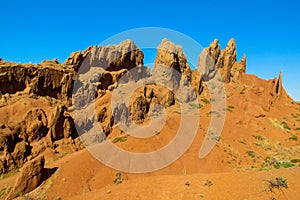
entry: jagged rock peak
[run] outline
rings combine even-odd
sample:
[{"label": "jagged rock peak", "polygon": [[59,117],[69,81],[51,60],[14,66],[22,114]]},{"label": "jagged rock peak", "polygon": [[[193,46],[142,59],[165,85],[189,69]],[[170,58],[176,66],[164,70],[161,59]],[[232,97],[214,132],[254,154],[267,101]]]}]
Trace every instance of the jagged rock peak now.
[{"label": "jagged rock peak", "polygon": [[181,87],[181,91],[187,91],[187,96],[186,102],[190,99],[195,99],[195,96],[192,91],[188,91],[189,90],[187,82],[191,80],[192,73],[190,68],[187,63],[187,58],[183,51],[182,46],[176,45],[172,42],[167,39],[163,39],[161,43],[157,49],[157,54],[155,62],[152,73],[153,78],[159,83],[164,83],[174,91]]},{"label": "jagged rock peak", "polygon": [[[233,71],[233,67],[236,62],[237,53],[236,52],[236,43],[234,39],[233,38],[228,41],[226,48],[225,47],[222,51],[218,40],[219,39],[216,39],[212,42],[210,43],[209,47],[205,48],[199,56],[198,71],[204,75],[204,79],[208,81],[216,76],[218,70],[223,81],[228,83],[232,79],[230,78],[234,76],[236,79],[236,67]],[[239,66],[239,67],[238,71],[244,71],[245,73],[245,69],[241,69],[244,67]],[[243,61],[242,59],[241,65],[245,65],[246,64],[245,60],[246,58],[245,57]]]},{"label": "jagged rock peak", "polygon": [[214,39],[214,41],[210,43],[209,47],[206,50],[209,54],[211,57],[211,59],[215,62],[216,62],[219,56],[221,51],[221,47],[220,47],[218,39]]},{"label": "jagged rock peak", "polygon": [[274,91],[277,96],[280,97],[282,93],[282,87],[283,89],[282,84],[282,71],[281,72],[280,70],[279,77],[275,79],[275,82],[274,87],[275,91]]},{"label": "jagged rock peak", "polygon": [[246,73],[246,65],[247,63],[246,58],[246,54],[243,54],[243,56],[240,62],[240,63],[242,66],[242,72],[245,73]]},{"label": "jagged rock peak", "polygon": [[162,81],[164,82],[173,89],[178,87],[182,75],[185,79],[190,80],[191,76],[191,70],[187,63],[187,59],[186,56],[183,51],[181,46],[175,44],[167,39],[163,39],[161,43],[159,45],[157,49],[157,55],[155,61],[155,63],[153,69],[152,74],[155,80],[159,82]]},{"label": "jagged rock peak", "polygon": [[72,53],[65,63],[67,65],[72,65],[77,72],[80,66],[84,64],[85,65],[99,67],[103,68],[109,71],[117,71],[123,69],[127,69],[129,70],[137,66],[143,66],[143,61],[144,55],[142,51],[137,47],[133,41],[129,40],[125,40],[119,44],[107,46],[92,46],[81,52],[76,52]]},{"label": "jagged rock peak", "polygon": [[183,51],[182,47],[180,45],[176,45],[168,39],[164,38],[157,48],[157,52],[158,52],[156,57],[155,64],[154,68],[155,68],[160,64],[165,66],[170,67],[176,70],[186,77],[189,81],[191,72],[190,68],[187,63],[187,58]]},{"label": "jagged rock peak", "polygon": [[169,53],[173,53],[178,56],[177,57],[181,59],[185,59],[186,61],[186,56],[183,51],[181,46],[180,45],[176,45],[172,42],[166,38],[165,37],[159,45],[158,48],[159,50],[163,50],[169,52]]},{"label": "jagged rock peak", "polygon": [[232,38],[228,41],[227,46],[227,48],[235,50],[236,48],[236,43],[234,38]]}]

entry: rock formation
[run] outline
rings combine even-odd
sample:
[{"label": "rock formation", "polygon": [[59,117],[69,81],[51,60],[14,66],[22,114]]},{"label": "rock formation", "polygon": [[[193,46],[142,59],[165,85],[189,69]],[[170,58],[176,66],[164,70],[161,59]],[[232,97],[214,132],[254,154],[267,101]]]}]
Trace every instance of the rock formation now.
[{"label": "rock formation", "polygon": [[51,117],[49,121],[50,128],[49,130],[49,134],[51,138],[52,141],[58,140],[63,138],[64,136],[64,124],[65,120],[64,113],[66,111],[66,107],[62,106],[57,106],[59,107],[56,107],[54,112]]},{"label": "rock formation", "polygon": [[143,60],[144,56],[142,52],[136,46],[133,42],[129,40],[125,40],[118,45],[106,46],[91,46],[86,51],[80,52],[72,53],[68,59],[66,60],[65,65],[73,67],[77,71],[80,69],[83,74],[85,70],[85,67],[89,68],[90,67],[100,67],[108,71],[118,71],[122,69],[126,69],[129,70],[135,67],[139,66],[139,67],[143,66]]},{"label": "rock formation", "polygon": [[70,99],[72,92],[72,88],[73,82],[75,75],[74,71],[68,68],[64,68],[57,64],[52,63],[52,65],[49,65],[48,62],[41,65],[22,65],[14,63],[8,63],[0,64],[0,89],[1,93],[5,94],[6,93],[13,94],[17,92],[23,92],[30,94],[34,94],[40,96],[46,96],[64,101],[68,101]]},{"label": "rock formation", "polygon": [[[103,131],[97,135],[99,143],[111,133],[114,124],[121,123],[128,125],[133,121],[137,123],[142,123],[148,120],[151,115],[150,111],[158,104],[166,108],[174,105],[179,102],[178,97],[184,104],[194,100],[207,91],[207,81],[215,78],[217,69],[224,84],[238,86],[243,83],[246,71],[246,55],[240,62],[236,62],[236,45],[234,39],[229,40],[226,48],[221,50],[218,40],[214,40],[199,56],[199,61],[197,70],[191,70],[188,64],[186,56],[180,46],[176,45],[167,39],[163,39],[158,48],[152,75],[149,68],[143,65],[144,54],[130,39],[113,46],[92,46],[83,51],[72,53],[66,61],[61,64],[56,60],[52,61],[48,60],[44,61],[40,64],[20,64],[2,61],[0,63],[0,110],[3,114],[0,118],[0,174],[6,173],[14,169],[22,167],[27,162],[42,154],[47,149],[58,153],[69,152],[64,149],[71,149],[75,151],[83,147],[77,133],[74,120],[74,112],[97,101],[95,115],[92,119],[82,118],[77,124],[77,129],[89,131],[96,122],[102,126]],[[148,82],[132,93],[128,107],[123,103],[117,104],[114,109],[110,108],[112,91],[119,86],[141,81]],[[282,85],[282,74],[277,78],[262,92],[257,90],[257,93],[268,94],[268,109],[286,95]]]},{"label": "rock formation", "polygon": [[237,64],[236,59],[237,56],[236,51],[236,44],[234,39],[230,39],[225,49],[221,50],[220,46],[217,39],[215,39],[208,48],[203,49],[203,50],[199,57],[198,69],[200,73],[204,74],[204,80],[208,81],[216,76],[216,73],[219,72],[220,76],[224,82],[228,83],[232,80],[236,81],[245,71],[246,61],[246,57],[244,56],[241,62]]},{"label": "rock formation", "polygon": [[45,161],[44,157],[42,156],[41,156],[27,163],[24,166],[20,175],[16,182],[14,187],[6,199],[8,200],[13,199],[18,196],[23,195],[33,190],[40,185],[43,180],[44,165]]},{"label": "rock formation", "polygon": [[182,96],[182,102],[188,102],[195,99],[196,97],[195,93],[193,88],[188,86],[191,82],[192,72],[190,68],[187,63],[187,58],[183,51],[181,46],[176,45],[167,39],[163,39],[161,43],[157,49],[157,54],[154,66],[152,75],[155,81],[167,87],[175,93],[179,89],[178,94],[185,93]]},{"label": "rock formation", "polygon": [[38,140],[45,136],[47,136],[46,135],[48,131],[47,123],[48,123],[46,114],[45,113],[42,109],[36,109],[28,112],[26,117],[25,118],[20,128],[25,129],[20,132],[24,134],[25,135],[19,135],[26,141],[31,142],[35,140]]},{"label": "rock formation", "polygon": [[152,85],[148,85],[141,88],[134,93],[131,97],[129,104],[129,112],[132,120],[137,123],[141,123],[148,119],[149,117],[149,113],[150,109],[154,107],[157,103],[158,104],[164,107],[169,107],[175,104],[175,99],[174,92],[171,91],[166,88],[159,85],[153,84]]},{"label": "rock formation", "polygon": [[122,84],[132,81],[137,81],[143,78],[151,76],[149,68],[143,66],[143,58],[144,56],[141,50],[139,50],[133,42],[129,40],[126,40],[117,45],[109,46],[93,46],[82,52],[73,53],[65,62],[66,65],[74,68],[78,72],[79,76],[75,83],[74,90],[75,100],[74,102],[77,107],[84,107],[93,101],[98,95],[97,90],[113,90],[122,76],[121,82]]},{"label": "rock formation", "polygon": [[235,62],[233,66],[232,67],[230,74],[230,81],[233,82],[238,83],[241,79],[244,73],[245,75],[246,71],[246,55],[243,55],[243,56],[240,62]]},{"label": "rock formation", "polygon": [[272,106],[278,99],[279,101],[281,97],[282,98],[284,90],[282,84],[282,73],[281,71],[278,78],[274,78],[272,82],[273,82],[273,87],[271,93],[270,93],[272,97],[270,105]]},{"label": "rock formation", "polygon": [[160,45],[158,46],[157,51],[158,52],[155,61],[152,74],[153,78],[158,82],[164,83],[165,84],[171,88],[169,89],[174,89],[176,90],[179,86],[181,78],[181,76],[183,76],[189,81],[191,77],[191,72],[190,68],[187,64],[187,61],[186,56],[183,52],[181,46],[176,45],[167,39],[163,39]]}]

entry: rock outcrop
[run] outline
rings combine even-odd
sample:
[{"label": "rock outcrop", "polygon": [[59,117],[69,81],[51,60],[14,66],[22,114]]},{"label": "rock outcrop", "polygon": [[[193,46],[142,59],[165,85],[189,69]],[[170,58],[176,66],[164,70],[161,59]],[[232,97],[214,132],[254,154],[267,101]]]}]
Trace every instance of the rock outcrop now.
[{"label": "rock outcrop", "polygon": [[195,99],[196,97],[193,87],[190,86],[191,82],[192,75],[192,71],[187,63],[187,58],[183,51],[181,46],[176,45],[167,39],[163,39],[161,43],[157,49],[157,54],[155,62],[153,69],[152,76],[156,83],[159,83],[167,87],[175,93],[178,92],[178,96],[180,94],[183,102],[188,102]]},{"label": "rock outcrop", "polygon": [[[179,102],[186,103],[196,100],[199,96],[208,94],[208,81],[212,80],[220,82],[219,78],[223,80],[224,85],[228,84],[237,88],[243,88],[236,84],[246,83],[246,55],[237,63],[236,44],[234,38],[229,41],[226,48],[222,50],[217,39],[212,42],[200,55],[197,69],[192,71],[188,64],[187,59],[181,46],[176,45],[167,39],[163,39],[157,50],[157,54],[151,76],[149,67],[143,66],[144,53],[129,39],[118,44],[110,46],[92,46],[83,51],[73,53],[63,64],[59,64],[58,60],[51,61],[47,60],[39,64],[20,64],[0,61],[0,109],[9,107],[17,101],[22,100],[14,109],[3,109],[4,116],[0,121],[0,174],[6,173],[14,169],[22,167],[26,163],[40,155],[48,148],[58,154],[68,148],[76,150],[83,148],[74,123],[76,110],[82,118],[76,120],[77,128],[86,132],[93,131],[93,127],[97,123],[101,125],[102,129],[101,133],[95,132],[95,137],[91,141],[102,142],[111,132],[115,124],[121,123],[127,126],[133,121],[137,123],[143,123],[161,111],[162,107],[170,107]],[[279,77],[269,82],[266,88],[256,90],[257,94],[266,96],[265,110],[270,110],[270,107],[286,95],[282,85],[282,73]],[[131,94],[128,107],[122,102],[111,108],[111,99],[114,89],[135,82],[144,84]],[[95,112],[80,113],[81,109],[88,107],[90,103],[95,103]],[[20,112],[19,121],[14,119]],[[94,113],[91,120],[87,114]],[[254,83],[249,81],[250,86],[254,88]],[[247,87],[240,92],[244,94]],[[130,94],[120,90],[119,93]],[[216,78],[217,71],[220,75]]]},{"label": "rock outcrop", "polygon": [[246,72],[246,55],[243,55],[243,56],[240,62],[235,62],[233,66],[232,67],[230,74],[230,81],[233,82],[237,83],[240,82],[240,81],[242,77]]},{"label": "rock outcrop", "polygon": [[149,110],[149,104],[146,99],[143,95],[141,95],[137,97],[131,102],[130,109],[130,111],[132,120],[137,122],[138,123],[142,123],[145,118],[145,117]]},{"label": "rock outcrop", "polygon": [[74,68],[78,72],[79,76],[75,83],[74,90],[75,101],[74,102],[76,107],[83,107],[95,100],[98,96],[98,90],[108,90],[112,91],[116,86],[119,80],[123,84],[132,81],[137,81],[143,78],[150,76],[150,68],[143,66],[143,58],[144,56],[141,50],[139,50],[133,42],[129,40],[126,40],[117,45],[109,46],[93,46],[82,52],[73,53],[65,62],[66,65]]},{"label": "rock outcrop", "polygon": [[126,40],[117,45],[107,46],[91,46],[86,50],[82,52],[78,52],[72,53],[68,59],[66,60],[65,65],[73,67],[77,72],[80,68],[81,73],[84,73],[90,67],[100,67],[108,71],[117,71],[123,69],[129,70],[135,67],[139,66],[143,66],[143,60],[144,56],[142,51],[138,49],[136,45],[130,40]]},{"label": "rock outcrop", "polygon": [[50,64],[34,65],[30,64],[24,65],[13,63],[4,63],[0,65],[0,90],[2,94],[8,93],[13,94],[17,92],[23,92],[29,94],[34,94],[40,96],[46,96],[64,101],[70,100],[72,89],[73,81],[75,77],[75,73],[72,69],[64,68],[58,64],[48,65]]},{"label": "rock outcrop", "polygon": [[[28,112],[20,128],[25,130],[21,130],[20,135],[24,140],[30,142],[41,139],[41,138],[46,136],[48,131],[48,128],[47,123],[48,123],[46,114],[45,113],[42,109],[35,109]],[[22,134],[23,132],[23,136]]]},{"label": "rock outcrop", "polygon": [[33,190],[39,186],[42,182],[43,180],[44,166],[45,160],[43,156],[41,156],[27,163],[24,166],[20,175],[16,182],[14,187],[9,194],[6,199],[8,200],[13,199],[18,196],[23,195]]},{"label": "rock outcrop", "polygon": [[271,107],[274,103],[282,98],[284,91],[282,84],[282,73],[281,71],[278,78],[274,78],[272,82],[273,84],[272,91],[270,92],[271,98],[272,96],[270,104]]},{"label": "rock outcrop", "polygon": [[163,39],[160,45],[158,46],[157,51],[158,52],[156,57],[155,62],[153,69],[152,75],[155,80],[160,83],[164,83],[165,85],[170,87],[171,90],[175,89],[176,90],[179,86],[181,78],[181,76],[183,76],[189,81],[191,78],[191,70],[187,63],[186,55],[184,53],[181,46],[177,45],[176,45],[167,39]]},{"label": "rock outcrop", "polygon": [[[62,106],[57,106],[53,112],[52,116],[49,120],[45,112],[42,108],[37,108],[29,111],[21,122],[14,125],[13,124],[8,127],[4,125],[0,127],[0,142],[1,146],[0,151],[0,174],[5,173],[23,166],[23,164],[41,154],[47,148],[54,148],[56,147],[51,145],[56,141],[62,139],[75,139],[78,137],[72,117],[66,112],[66,107]],[[78,142],[72,142],[75,144],[70,146],[74,146],[74,149],[78,148]]]},{"label": "rock outcrop", "polygon": [[50,136],[52,141],[58,140],[63,138],[64,136],[64,128],[63,130],[64,124],[64,119],[65,121],[64,112],[66,111],[66,107],[62,106],[57,106],[59,107],[56,107],[54,112],[51,117],[49,123],[50,126],[49,133]]},{"label": "rock outcrop", "polygon": [[225,49],[221,50],[220,46],[217,39],[215,39],[208,48],[203,49],[203,50],[199,57],[198,70],[203,76],[204,80],[208,81],[216,76],[216,73],[219,72],[220,76],[225,83],[229,83],[232,80],[236,81],[240,78],[241,74],[245,73],[246,69],[245,70],[246,64],[246,57],[244,56],[241,62],[237,63],[236,60],[237,56],[236,51],[236,44],[234,39],[230,39]]},{"label": "rock outcrop", "polygon": [[153,84],[152,85],[148,85],[143,87],[136,91],[134,93],[131,97],[129,104],[129,113],[132,120],[137,123],[141,123],[148,119],[149,117],[149,113],[150,109],[154,107],[157,103],[158,104],[164,107],[169,107],[175,104],[175,99],[174,92],[171,91],[166,88],[159,85]]}]

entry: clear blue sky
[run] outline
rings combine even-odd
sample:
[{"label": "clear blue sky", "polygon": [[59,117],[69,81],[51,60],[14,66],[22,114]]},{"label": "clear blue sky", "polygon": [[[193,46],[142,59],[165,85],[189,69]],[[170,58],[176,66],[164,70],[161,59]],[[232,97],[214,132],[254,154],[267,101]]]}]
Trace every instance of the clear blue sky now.
[{"label": "clear blue sky", "polygon": [[19,1],[11,0],[2,0],[0,4],[1,8],[0,15],[0,57],[6,60],[24,63],[29,62],[38,63],[45,59],[59,58],[63,62],[71,52],[84,49],[91,45],[98,44],[110,36],[129,29],[143,27],[163,27],[179,31],[191,37],[206,47],[214,38],[218,38],[223,48],[231,37],[236,39],[239,59],[245,53],[247,57],[247,72],[256,74],[264,79],[270,79],[278,75],[279,71],[283,71],[283,80],[285,88],[294,99],[300,101],[300,67],[300,5],[299,1],[280,1],[276,0],[268,1],[217,1],[213,0],[199,1],[132,1],[91,1],[87,0],[83,1],[71,0],[73,1],[55,0],[50,1],[36,0]]}]

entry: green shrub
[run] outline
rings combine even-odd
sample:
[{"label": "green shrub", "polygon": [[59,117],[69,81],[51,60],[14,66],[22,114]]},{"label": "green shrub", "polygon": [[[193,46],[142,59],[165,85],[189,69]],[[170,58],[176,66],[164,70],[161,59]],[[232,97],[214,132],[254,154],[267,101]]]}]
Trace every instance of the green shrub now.
[{"label": "green shrub", "polygon": [[289,162],[283,162],[279,165],[285,168],[293,167],[295,165],[293,163]]}]

